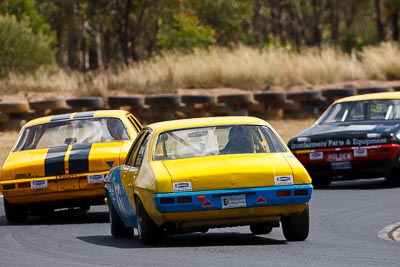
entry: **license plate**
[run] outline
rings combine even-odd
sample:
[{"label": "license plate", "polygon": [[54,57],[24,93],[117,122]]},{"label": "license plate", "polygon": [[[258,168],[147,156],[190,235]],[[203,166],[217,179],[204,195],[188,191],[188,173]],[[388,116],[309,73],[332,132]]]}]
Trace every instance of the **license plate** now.
[{"label": "license plate", "polygon": [[233,195],[221,196],[222,209],[223,208],[224,209],[234,208],[245,207],[247,206],[246,202],[246,198],[245,194],[242,194],[238,195]]},{"label": "license plate", "polygon": [[37,180],[35,181],[31,181],[31,189],[36,189],[47,188],[48,186],[47,180]]},{"label": "license plate", "polygon": [[88,183],[100,183],[104,181],[104,174],[99,174],[97,175],[89,175],[88,178]]},{"label": "license plate", "polygon": [[351,166],[350,162],[334,162],[330,164],[332,165],[331,166],[333,170],[338,170],[351,169]]},{"label": "license plate", "polygon": [[350,152],[342,152],[338,153],[332,153],[327,155],[327,161],[331,162],[346,161],[350,161],[352,158],[352,153]]}]

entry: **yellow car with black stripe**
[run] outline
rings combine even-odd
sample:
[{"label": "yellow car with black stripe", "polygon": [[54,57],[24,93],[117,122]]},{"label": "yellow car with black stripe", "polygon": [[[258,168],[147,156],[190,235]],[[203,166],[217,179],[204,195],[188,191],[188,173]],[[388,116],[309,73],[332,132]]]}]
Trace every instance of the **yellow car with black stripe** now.
[{"label": "yellow car with black stripe", "polygon": [[42,117],[32,120],[23,126],[14,145],[5,161],[0,173],[0,190],[4,197],[4,208],[7,220],[12,223],[26,222],[28,215],[50,211],[61,208],[80,208],[87,210],[93,205],[104,204],[105,193],[103,179],[110,169],[121,164],[124,160],[135,138],[142,127],[140,123],[131,113],[121,110],[103,110],[99,111],[90,111]]}]

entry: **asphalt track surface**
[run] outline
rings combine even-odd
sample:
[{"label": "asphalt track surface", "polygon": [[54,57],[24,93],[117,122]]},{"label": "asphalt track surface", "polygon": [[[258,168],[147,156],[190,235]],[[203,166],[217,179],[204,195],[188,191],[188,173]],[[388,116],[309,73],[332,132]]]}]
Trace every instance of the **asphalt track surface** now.
[{"label": "asphalt track surface", "polygon": [[199,233],[167,237],[159,244],[152,246],[143,246],[136,237],[129,239],[116,239],[111,237],[106,206],[95,207],[85,214],[68,211],[59,211],[47,216],[30,217],[28,223],[21,225],[9,225],[5,219],[2,198],[0,200],[0,266],[175,266],[392,266],[400,266],[400,243],[391,240],[391,233],[400,220],[400,187],[389,184],[383,179],[343,182],[334,182],[330,188],[315,190],[310,205],[311,224],[309,238],[303,242],[286,242],[280,228],[274,228],[270,235],[252,236],[248,227],[212,229],[207,233]]}]

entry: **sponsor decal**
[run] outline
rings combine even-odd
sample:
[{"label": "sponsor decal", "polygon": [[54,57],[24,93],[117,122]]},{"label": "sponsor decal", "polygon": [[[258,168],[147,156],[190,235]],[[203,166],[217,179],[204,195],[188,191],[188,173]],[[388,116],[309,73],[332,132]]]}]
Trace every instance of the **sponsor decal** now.
[{"label": "sponsor decal", "polygon": [[204,200],[205,196],[206,195],[198,195],[197,197],[201,204]]},{"label": "sponsor decal", "polygon": [[351,138],[353,139],[333,140],[329,139],[327,140],[315,142],[294,143],[290,144],[290,149],[302,149],[323,148],[335,147],[346,146],[367,146],[380,144],[384,144],[388,142],[387,138],[376,138],[372,139],[372,138],[365,139]]},{"label": "sponsor decal", "polygon": [[294,184],[293,177],[292,175],[289,175],[285,176],[276,176],[274,177],[275,185],[290,185]]},{"label": "sponsor decal", "polygon": [[367,157],[367,149],[356,149],[353,151],[354,157]]},{"label": "sponsor decal", "polygon": [[97,174],[95,175],[89,175],[88,178],[88,183],[100,183],[104,181],[104,174]]},{"label": "sponsor decal", "polygon": [[327,161],[330,162],[350,161],[352,158],[352,153],[350,152],[342,152],[338,153],[331,153],[327,155]]},{"label": "sponsor decal", "polygon": [[323,159],[323,152],[311,152],[309,156],[310,158],[310,160],[319,160]]},{"label": "sponsor decal", "polygon": [[38,189],[47,188],[48,186],[47,180],[34,180],[36,181],[31,181],[31,188],[34,189]]},{"label": "sponsor decal", "polygon": [[114,164],[115,161],[106,161],[106,163],[110,168],[111,169]]},{"label": "sponsor decal", "polygon": [[173,192],[192,191],[192,186],[191,182],[176,182],[178,183],[173,183]]},{"label": "sponsor decal", "polygon": [[32,177],[31,173],[18,173],[20,174],[15,174],[15,177],[13,178],[17,179],[24,178],[28,178]]}]

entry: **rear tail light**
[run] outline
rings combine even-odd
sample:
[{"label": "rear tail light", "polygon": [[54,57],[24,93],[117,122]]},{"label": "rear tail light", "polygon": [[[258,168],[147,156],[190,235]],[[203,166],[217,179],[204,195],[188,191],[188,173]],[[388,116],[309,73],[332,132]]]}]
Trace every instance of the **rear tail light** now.
[{"label": "rear tail light", "polygon": [[160,204],[173,204],[174,202],[174,198],[172,197],[165,197],[160,199]]},{"label": "rear tail light", "polygon": [[289,190],[281,190],[276,192],[277,197],[284,197],[291,196],[291,191]]},{"label": "rear tail light", "polygon": [[297,189],[299,190],[294,190],[294,195],[297,196],[304,196],[308,195],[308,190],[306,189]]},{"label": "rear tail light", "polygon": [[7,185],[3,185],[3,190],[12,190],[16,188],[15,184],[5,184]]},{"label": "rear tail light", "polygon": [[18,184],[18,188],[23,189],[30,188],[31,187],[30,182],[23,182],[25,183],[20,183]]},{"label": "rear tail light", "polygon": [[186,196],[182,197],[178,197],[177,200],[178,203],[191,203],[192,201],[192,197]]}]

